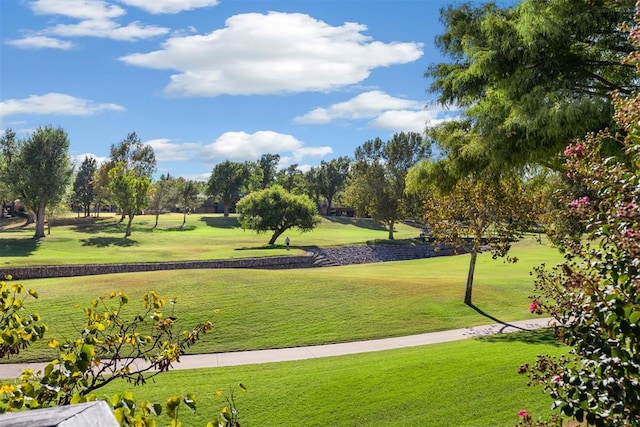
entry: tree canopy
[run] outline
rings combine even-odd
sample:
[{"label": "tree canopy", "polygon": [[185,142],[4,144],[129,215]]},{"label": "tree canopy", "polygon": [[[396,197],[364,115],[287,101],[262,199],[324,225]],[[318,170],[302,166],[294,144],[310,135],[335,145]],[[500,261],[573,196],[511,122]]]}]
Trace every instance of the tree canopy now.
[{"label": "tree canopy", "polygon": [[149,203],[150,180],[145,176],[138,176],[135,171],[127,168],[123,162],[117,162],[113,168],[109,171],[109,185],[112,195],[114,201],[124,215],[128,216],[128,221],[124,238],[131,236],[131,228],[132,222],[136,214],[146,208]]},{"label": "tree canopy", "polygon": [[316,205],[306,195],[296,195],[288,192],[278,185],[274,185],[269,188],[251,193],[240,200],[237,204],[237,208],[239,215],[238,220],[244,229],[252,229],[259,233],[265,233],[269,231],[274,231],[268,243],[272,246],[287,229],[296,228],[303,232],[310,231],[316,227],[321,220],[317,213]]},{"label": "tree canopy", "polygon": [[254,180],[257,181],[254,164],[250,162],[235,162],[227,160],[214,166],[210,178],[208,182],[206,191],[208,195],[221,201],[224,207],[224,216],[228,217],[230,207],[239,200],[242,195],[247,193],[254,184]]},{"label": "tree canopy", "polygon": [[45,211],[48,205],[60,202],[65,194],[68,186],[71,182],[73,171],[68,153],[69,141],[67,134],[62,128],[49,126],[37,128],[33,134],[19,144],[18,154],[16,158],[12,160],[12,168],[18,172],[14,174],[15,179],[13,186],[21,200],[34,212],[36,223],[34,238],[38,239],[45,236]]},{"label": "tree canopy", "polygon": [[575,138],[612,124],[611,91],[629,93],[638,87],[634,67],[620,62],[633,48],[618,25],[623,22],[631,22],[635,13],[633,0],[551,0],[547,1],[525,0],[515,6],[501,8],[492,3],[476,6],[470,3],[447,7],[440,12],[445,31],[435,42],[450,61],[432,65],[424,75],[432,81],[430,90],[439,95],[438,103],[464,109],[461,119],[428,129],[429,137],[439,145],[448,163],[443,172],[461,175],[470,170],[495,169],[533,163],[559,168],[558,156],[566,145]]},{"label": "tree canopy", "polygon": [[76,175],[73,186],[74,200],[78,206],[83,208],[84,214],[85,217],[89,216],[91,203],[93,203],[95,198],[94,179],[97,169],[96,159],[91,156],[85,156]]},{"label": "tree canopy", "polygon": [[379,138],[368,141],[356,148],[354,161],[351,167],[351,172],[345,192],[345,201],[354,208],[359,216],[369,216],[389,229],[389,239],[393,239],[394,226],[397,221],[410,214],[413,206],[412,196],[405,192],[406,178],[408,171],[414,164],[430,155],[430,147],[424,145],[421,135],[416,133],[402,133],[395,133],[391,140],[384,142]]}]

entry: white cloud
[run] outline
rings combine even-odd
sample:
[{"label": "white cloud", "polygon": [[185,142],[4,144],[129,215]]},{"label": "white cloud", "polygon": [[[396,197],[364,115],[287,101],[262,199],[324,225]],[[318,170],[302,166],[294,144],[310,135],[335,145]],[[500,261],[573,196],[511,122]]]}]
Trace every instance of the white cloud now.
[{"label": "white cloud", "polygon": [[150,25],[142,25],[138,22],[133,22],[123,26],[112,20],[87,19],[75,24],[59,24],[43,30],[43,33],[64,37],[93,37],[104,38],[121,41],[132,41],[149,38],[166,34],[170,31],[166,28]]},{"label": "white cloud", "polygon": [[110,159],[108,157],[98,156],[92,153],[84,153],[80,154],[76,154],[71,156],[71,160],[77,171],[80,166],[86,157],[92,157],[96,159],[96,163],[98,168],[104,163]]},{"label": "white cloud", "polygon": [[370,91],[358,95],[347,101],[334,104],[327,108],[317,108],[306,114],[295,118],[295,123],[318,124],[325,124],[337,119],[351,119],[374,118],[383,112],[388,110],[405,109],[418,109],[422,107],[420,102],[393,97],[381,91]]},{"label": "white cloud", "polygon": [[34,49],[49,48],[67,50],[71,49],[74,45],[72,42],[46,36],[31,36],[20,39],[6,41],[6,44],[25,49]]},{"label": "white cloud", "polygon": [[290,93],[309,91],[327,91],[361,82],[376,68],[415,61],[423,55],[421,43],[410,42],[404,43],[396,42],[386,43],[375,41],[362,33],[368,29],[364,25],[346,22],[341,26],[333,26],[304,14],[271,12],[267,14],[251,13],[236,15],[227,19],[225,27],[204,35],[172,37],[165,41],[161,50],[124,56],[120,59],[129,64],[148,68],[177,70],[165,90],[171,94],[185,96],[215,96],[223,94],[257,94]]},{"label": "white cloud", "polygon": [[168,34],[171,29],[152,25],[145,25],[136,21],[123,25],[116,20],[126,15],[126,10],[117,5],[101,0],[37,0],[29,3],[32,10],[35,14],[48,15],[56,15],[79,21],[72,23],[61,23],[36,31],[24,31],[29,34],[21,39],[13,40],[7,43],[17,47],[24,48],[44,47],[68,49],[72,46],[71,42],[59,40],[49,36],[64,37],[95,37],[123,41],[134,41]]},{"label": "white cloud", "polygon": [[186,161],[200,158],[199,157],[203,145],[195,143],[175,143],[168,139],[155,139],[153,140],[145,141],[145,143],[151,146],[158,161]]},{"label": "white cloud", "polygon": [[48,93],[44,95],[32,95],[27,98],[19,99],[10,99],[0,102],[0,117],[21,114],[54,115],[70,115],[89,116],[104,111],[123,111],[126,109],[119,105],[111,103],[102,104],[60,93]]},{"label": "white cloud", "polygon": [[138,7],[152,14],[177,13],[184,11],[197,9],[198,8],[215,6],[219,4],[219,0],[141,0],[119,0],[120,2],[130,6]]},{"label": "white cloud", "polygon": [[268,131],[258,131],[252,134],[244,132],[227,132],[221,135],[214,141],[208,144],[196,143],[184,143],[174,142],[168,139],[155,139],[144,142],[152,146],[158,161],[191,161],[196,160],[209,162],[213,164],[227,160],[236,161],[256,161],[264,154],[268,153],[282,155],[281,159],[289,159],[286,163],[296,163],[308,158],[319,158],[332,154],[332,148],[327,146],[321,147],[305,147],[303,143],[291,135]]},{"label": "white cloud", "polygon": [[82,20],[86,19],[95,20],[106,20],[116,18],[125,15],[126,11],[120,7],[102,0],[36,0],[29,4],[34,13],[38,14],[55,15],[61,15]]},{"label": "white cloud", "polygon": [[337,103],[325,108],[317,108],[301,116],[294,118],[294,122],[304,124],[325,124],[335,120],[347,120],[370,119],[369,126],[394,132],[423,132],[427,126],[432,126],[448,120],[455,119],[460,111],[444,109],[438,106],[431,106],[425,109],[422,103],[417,101],[393,97],[381,91],[376,90],[363,93],[343,102]]}]

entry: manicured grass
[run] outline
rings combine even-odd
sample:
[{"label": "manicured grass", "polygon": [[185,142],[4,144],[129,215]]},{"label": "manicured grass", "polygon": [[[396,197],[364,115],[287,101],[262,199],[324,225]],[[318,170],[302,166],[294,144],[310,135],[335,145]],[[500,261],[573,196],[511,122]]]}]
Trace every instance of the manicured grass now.
[{"label": "manicured grass", "polygon": [[527,387],[527,377],[516,373],[520,364],[534,362],[536,354],[560,354],[566,350],[555,345],[549,332],[537,331],[382,352],[283,363],[171,372],[161,375],[152,383],[139,387],[124,383],[114,384],[101,392],[106,396],[125,390],[133,390],[137,398],[163,402],[170,396],[196,392],[198,411],[194,416],[184,409],[181,415],[184,424],[192,426],[204,426],[223,405],[221,398],[214,395],[216,390],[226,391],[241,382],[249,389],[246,393],[235,387],[236,403],[241,412],[240,421],[243,427],[280,425],[291,426],[470,426],[512,426],[518,423],[518,411],[525,409],[535,416],[550,415],[551,400],[537,387]]},{"label": "manicured grass", "polygon": [[[493,321],[462,303],[469,256],[454,256],[417,260],[325,268],[275,271],[229,269],[166,271],[24,281],[25,286],[38,290],[41,299],[29,302],[29,308],[40,313],[51,328],[47,337],[70,337],[82,320],[82,308],[88,306],[93,298],[115,291],[125,291],[132,298],[131,313],[144,292],[152,289],[163,295],[178,297],[177,313],[180,328],[185,328],[207,319],[213,320],[215,328],[190,350],[197,353],[288,347],[398,336],[491,323]],[[482,312],[504,321],[530,318],[528,296],[532,290],[531,269],[542,262],[555,263],[562,258],[555,249],[528,239],[514,245],[513,254],[521,260],[514,265],[492,260],[489,254],[479,256],[474,287],[474,303]],[[51,358],[51,354],[42,342],[21,353],[21,360]]]},{"label": "manicured grass", "polygon": [[[0,220],[0,266],[50,265],[71,264],[197,260],[253,257],[302,254],[303,250],[297,247],[339,245],[386,239],[388,232],[371,221],[342,217],[329,217],[324,219],[318,228],[306,234],[293,230],[286,233],[291,239],[292,250],[286,251],[283,235],[274,246],[267,245],[271,234],[257,234],[250,230],[242,230],[235,215],[225,218],[221,214],[189,215],[185,227],[181,229],[182,214],[161,214],[158,228],[154,230],[155,216],[142,214],[134,219],[132,237],[123,239],[125,224],[118,224],[119,217],[104,213],[100,218],[78,218],[68,216],[54,222],[51,234],[39,241],[33,241],[33,227],[22,228],[20,220]],[[395,238],[401,239],[418,237],[420,229],[399,223],[396,227]]]}]

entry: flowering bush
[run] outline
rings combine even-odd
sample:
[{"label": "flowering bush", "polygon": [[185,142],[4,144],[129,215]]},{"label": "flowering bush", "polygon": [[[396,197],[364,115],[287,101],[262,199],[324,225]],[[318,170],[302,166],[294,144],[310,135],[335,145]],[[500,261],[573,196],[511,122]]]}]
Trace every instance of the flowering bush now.
[{"label": "flowering bush", "polygon": [[[583,219],[587,232],[586,240],[570,244],[564,264],[550,270],[543,267],[537,269],[536,292],[530,310],[550,313],[557,320],[559,337],[572,348],[569,356],[558,359],[541,355],[533,367],[523,367],[529,374],[532,383],[542,384],[563,414],[597,426],[640,426],[640,140],[640,96],[626,98],[616,97],[617,111],[615,117],[620,129],[619,134],[607,130],[591,135],[566,150],[567,162],[572,178],[592,191],[594,199],[582,197],[568,204],[568,210]],[[603,144],[620,143],[626,155],[619,158],[604,158],[600,155]]]}]

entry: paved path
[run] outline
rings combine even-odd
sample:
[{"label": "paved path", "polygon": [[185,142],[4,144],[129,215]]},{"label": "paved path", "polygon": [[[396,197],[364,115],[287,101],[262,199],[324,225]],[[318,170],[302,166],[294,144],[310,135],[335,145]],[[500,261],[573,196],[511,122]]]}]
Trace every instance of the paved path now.
[{"label": "paved path", "polygon": [[[185,355],[180,358],[180,363],[173,364],[173,370],[188,369],[208,368],[277,362],[336,356],[395,349],[447,342],[475,337],[526,330],[532,330],[550,326],[552,318],[539,318],[512,322],[505,324],[495,324],[407,336],[345,343],[278,349],[191,355]],[[31,363],[29,364],[0,364],[0,378],[15,378],[19,376],[24,368],[29,368],[36,370],[42,370],[46,363]]]}]

